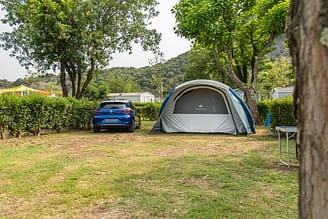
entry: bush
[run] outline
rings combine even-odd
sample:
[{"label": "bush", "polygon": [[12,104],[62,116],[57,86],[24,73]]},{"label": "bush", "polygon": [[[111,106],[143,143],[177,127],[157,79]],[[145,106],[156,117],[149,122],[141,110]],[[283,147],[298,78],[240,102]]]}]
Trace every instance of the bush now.
[{"label": "bush", "polygon": [[294,126],[296,123],[295,119],[293,115],[293,101],[292,97],[285,97],[287,98],[272,100],[268,100],[262,101],[257,104],[260,116],[260,122],[263,124],[265,121],[267,115],[270,111],[271,117],[271,127],[274,128],[277,126],[282,126],[284,125],[289,126]]},{"label": "bush", "polygon": [[41,131],[45,129],[50,130],[60,131],[64,128],[75,128],[84,129],[92,127],[93,111],[97,107],[98,103],[85,100],[77,100],[73,98],[50,98],[45,96],[35,95],[26,96],[0,95],[0,129],[1,139],[5,138],[5,133],[7,129],[12,137],[13,136],[21,137],[23,132],[30,132],[37,136],[40,135]]},{"label": "bush", "polygon": [[267,115],[270,111],[271,105],[272,107],[272,103],[273,101],[271,100],[263,100],[265,101],[261,101],[257,103],[257,107],[258,107],[260,123],[263,124],[265,123],[265,120]]},{"label": "bush", "polygon": [[4,139],[6,137],[5,133],[9,126],[11,118],[9,112],[10,112],[9,108],[10,98],[6,96],[0,96],[0,135],[1,139]]},{"label": "bush", "polygon": [[11,96],[13,97],[7,99],[8,101],[6,107],[7,105],[7,114],[9,119],[8,128],[10,135],[18,137],[22,137],[21,136],[24,131],[27,131],[27,127],[31,119],[30,118],[30,112],[31,110],[26,99],[23,98],[19,96]]},{"label": "bush", "polygon": [[139,110],[142,120],[155,121],[156,121],[158,117],[158,113],[162,103],[157,102],[154,102],[150,103],[137,103],[135,104],[136,106]]},{"label": "bush", "polygon": [[48,119],[46,123],[48,124],[48,129],[52,130],[56,130],[57,132],[61,132],[62,128],[69,127],[69,116],[68,112],[69,108],[69,102],[67,98],[52,98],[48,100],[51,107],[51,112],[53,112],[48,115]]},{"label": "bush", "polygon": [[52,107],[50,104],[50,98],[41,96],[39,95],[33,95],[25,97],[26,105],[26,106],[29,110],[29,114],[27,116],[27,130],[31,132],[36,136],[40,136],[42,128],[43,129],[49,129],[49,115],[52,114]]},{"label": "bush", "polygon": [[92,127],[93,119],[93,113],[96,108],[97,108],[98,104],[97,102],[93,101],[89,101],[86,99],[78,100],[74,98],[70,98],[69,101],[69,107],[68,114],[69,122],[68,120],[69,126],[68,124],[69,128],[80,129],[88,129]]},{"label": "bush", "polygon": [[277,126],[294,126],[296,125],[296,121],[293,115],[293,101],[292,97],[285,97],[287,98],[274,100],[272,105],[270,109],[271,117],[271,127],[274,128]]}]

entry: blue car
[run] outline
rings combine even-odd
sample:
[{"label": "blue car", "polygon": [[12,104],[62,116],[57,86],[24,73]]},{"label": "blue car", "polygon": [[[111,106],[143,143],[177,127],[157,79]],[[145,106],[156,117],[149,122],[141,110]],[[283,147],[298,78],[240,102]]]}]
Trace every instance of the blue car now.
[{"label": "blue car", "polygon": [[137,110],[134,105],[131,101],[122,101],[105,101],[101,102],[99,107],[94,111],[93,124],[93,128],[94,132],[100,132],[101,128],[102,129],[123,128],[130,132],[134,132],[136,128],[141,128],[141,120]]}]

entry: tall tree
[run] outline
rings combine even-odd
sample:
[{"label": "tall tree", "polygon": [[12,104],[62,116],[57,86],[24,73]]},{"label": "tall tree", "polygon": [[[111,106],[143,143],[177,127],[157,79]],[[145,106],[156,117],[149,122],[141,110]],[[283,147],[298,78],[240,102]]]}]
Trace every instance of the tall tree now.
[{"label": "tall tree", "polygon": [[217,80],[227,84],[231,86],[233,85],[227,78],[224,74],[218,71],[215,62],[214,55],[211,50],[204,48],[199,45],[195,44],[188,54],[189,58],[189,64],[186,68],[186,73],[184,79],[185,80],[204,79]]},{"label": "tall tree", "polygon": [[2,22],[9,24],[14,29],[10,32],[6,32],[0,35],[4,49],[11,49],[22,65],[29,66],[35,64],[43,70],[51,69],[59,69],[63,95],[68,97],[67,74],[71,82],[73,96],[80,98],[86,93],[88,85],[97,71],[107,65],[114,52],[132,51],[132,43],[140,43],[145,50],[151,50],[159,54],[158,44],[160,40],[160,34],[153,29],[148,29],[150,22],[159,13],[154,9],[157,4],[156,0],[41,0],[37,1],[29,0],[14,0],[10,1],[0,0],[0,4],[7,13]]},{"label": "tall tree", "polygon": [[257,89],[258,95],[260,98],[258,99],[270,99],[271,94],[272,90],[276,87],[282,87],[293,86],[294,84],[294,77],[291,64],[288,57],[283,57],[281,58],[277,58],[273,60],[268,60],[265,64],[265,66],[263,70],[261,70],[258,76],[258,84]]},{"label": "tall tree", "polygon": [[176,19],[176,33],[194,41],[212,50],[214,54],[216,63],[218,70],[226,75],[240,88],[245,92],[246,100],[254,117],[255,122],[258,122],[259,116],[256,101],[256,87],[258,80],[259,65],[270,47],[273,43],[274,38],[284,31],[288,7],[289,0],[181,0],[173,9]]},{"label": "tall tree", "polygon": [[300,218],[327,218],[328,212],[328,173],[327,169],[328,165],[328,100],[327,96],[328,90],[328,0],[292,0],[290,6],[290,10],[288,22],[288,38],[289,46],[295,72],[296,84],[295,97],[294,99],[296,112],[298,133],[301,152],[300,174],[299,181],[300,187],[299,200],[299,206]]},{"label": "tall tree", "polygon": [[151,59],[148,61],[150,65],[152,68],[152,73],[150,77],[151,78],[148,78],[150,84],[152,85],[154,94],[159,97],[160,101],[163,101],[164,97],[164,79],[168,77],[164,74],[167,73],[164,71],[163,64],[165,61],[162,56],[155,56],[155,58]]}]

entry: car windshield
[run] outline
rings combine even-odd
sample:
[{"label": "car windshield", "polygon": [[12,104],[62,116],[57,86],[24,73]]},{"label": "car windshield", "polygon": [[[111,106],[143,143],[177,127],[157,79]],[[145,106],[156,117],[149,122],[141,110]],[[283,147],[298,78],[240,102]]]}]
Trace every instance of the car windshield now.
[{"label": "car windshield", "polygon": [[110,109],[125,108],[126,106],[126,104],[124,103],[110,103],[106,102],[108,103],[104,102],[106,103],[101,103],[100,106],[102,108]]}]

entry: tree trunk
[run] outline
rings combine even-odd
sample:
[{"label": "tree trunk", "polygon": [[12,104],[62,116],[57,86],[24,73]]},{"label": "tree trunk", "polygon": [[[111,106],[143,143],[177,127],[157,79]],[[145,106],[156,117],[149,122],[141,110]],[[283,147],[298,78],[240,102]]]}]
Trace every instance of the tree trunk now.
[{"label": "tree trunk", "polygon": [[82,79],[82,73],[80,72],[79,71],[78,76],[77,91],[76,96],[80,96],[81,92],[82,84],[83,77]]},{"label": "tree trunk", "polygon": [[60,82],[61,84],[63,97],[68,97],[68,89],[66,79],[66,69],[65,62],[63,61],[61,61],[60,66]]},{"label": "tree trunk", "polygon": [[[252,88],[252,86],[249,86],[245,83],[241,81],[233,71],[232,68],[232,64],[226,68],[224,68],[222,63],[220,62],[220,58],[219,53],[216,47],[214,45],[213,50],[215,58],[215,62],[217,67],[220,72],[224,73],[228,78],[245,92],[246,102],[253,116],[253,119],[255,124],[259,124],[259,113],[257,105],[257,100],[255,94],[255,89]],[[254,83],[254,87],[257,87],[255,86],[257,81],[257,79]],[[256,76],[257,78],[257,73]]]},{"label": "tree trunk", "polygon": [[94,59],[92,58],[91,57],[90,70],[89,68],[88,73],[85,81],[82,87],[81,91],[77,97],[77,99],[81,99],[85,94],[87,92],[87,88],[93,77],[95,69],[95,63],[96,63]]},{"label": "tree trunk", "polygon": [[248,106],[250,111],[252,112],[253,118],[255,124],[259,124],[260,122],[259,117],[259,113],[257,105],[256,96],[255,90],[254,90],[250,88],[244,88],[242,89],[245,93],[246,102]]},{"label": "tree trunk", "polygon": [[6,138],[6,133],[4,128],[1,128],[0,131],[0,139],[5,140]]},{"label": "tree trunk", "polygon": [[299,183],[299,210],[300,218],[327,218],[328,212],[328,111],[328,100],[327,96],[328,92],[328,0],[292,0],[291,2],[288,20],[288,42],[295,72],[296,86],[294,103],[296,110],[298,136],[301,152],[301,157]]},{"label": "tree trunk", "polygon": [[76,87],[77,87],[76,84],[76,73],[74,72],[69,72],[69,75],[71,82],[72,89],[71,87],[72,93],[72,97],[75,97],[77,93],[76,90],[77,92]]}]

